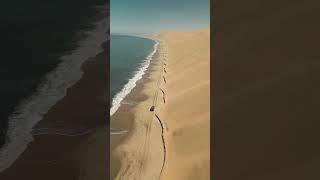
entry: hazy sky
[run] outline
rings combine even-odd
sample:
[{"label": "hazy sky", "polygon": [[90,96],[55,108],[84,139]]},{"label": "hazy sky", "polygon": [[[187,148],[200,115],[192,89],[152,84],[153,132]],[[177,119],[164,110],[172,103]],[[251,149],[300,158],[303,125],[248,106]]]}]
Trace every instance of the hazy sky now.
[{"label": "hazy sky", "polygon": [[111,18],[110,23],[111,33],[142,33],[155,32],[163,30],[172,29],[189,29],[200,28],[209,26],[210,12],[210,0],[111,0],[110,13]]}]

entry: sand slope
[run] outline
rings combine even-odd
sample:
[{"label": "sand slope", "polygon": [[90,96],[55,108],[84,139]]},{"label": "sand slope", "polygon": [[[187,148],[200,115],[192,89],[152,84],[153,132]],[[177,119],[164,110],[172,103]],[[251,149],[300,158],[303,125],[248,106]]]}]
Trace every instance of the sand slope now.
[{"label": "sand slope", "polygon": [[210,35],[209,30],[200,30],[192,32],[168,32],[160,33],[157,38],[163,41],[167,49],[168,59],[166,69],[167,72],[166,76],[167,82],[164,87],[166,91],[167,101],[162,112],[162,116],[168,129],[165,136],[167,147],[167,157],[163,174],[161,179],[170,180],[194,180],[209,179],[210,173]]}]

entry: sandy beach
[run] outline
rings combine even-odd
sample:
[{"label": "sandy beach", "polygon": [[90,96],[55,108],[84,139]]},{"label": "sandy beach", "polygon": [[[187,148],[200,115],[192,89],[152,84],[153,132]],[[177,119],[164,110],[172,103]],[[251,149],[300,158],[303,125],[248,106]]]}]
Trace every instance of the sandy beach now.
[{"label": "sandy beach", "polygon": [[[138,83],[135,89],[125,98],[124,102],[130,102],[121,105],[118,111],[111,117],[111,128],[126,129],[128,133],[117,135],[111,135],[111,179],[135,179],[139,180],[162,179],[172,179],[176,180],[195,179],[209,179],[210,157],[210,113],[209,92],[210,82],[209,71],[210,73],[209,30],[201,30],[193,32],[166,32],[155,35],[151,37],[159,42],[159,47],[157,52],[148,71]],[[155,104],[155,110],[151,113],[150,108]]]},{"label": "sandy beach", "polygon": [[[27,148],[15,163],[3,172],[0,173],[0,180],[17,180],[21,179],[44,180],[80,180],[93,180],[105,180],[108,176],[108,155],[109,131],[107,126],[106,111],[108,95],[106,82],[108,82],[106,71],[107,64],[106,57],[107,50],[90,59],[81,66],[84,73],[81,79],[75,85],[68,89],[65,97],[56,104],[55,104],[34,129],[47,128],[49,133],[36,135],[33,142],[29,144]],[[103,49],[108,49],[106,42]]]},{"label": "sandy beach", "polygon": [[154,113],[149,111],[150,107],[152,106],[157,88],[157,84],[160,76],[161,62],[159,59],[161,52],[160,47],[154,57],[145,75],[138,81],[136,86],[124,100],[117,112],[111,117],[111,128],[128,131],[128,133],[123,134],[111,135],[111,155],[111,179],[120,179],[118,180],[127,179],[158,179],[163,163],[163,159],[164,155],[163,150],[163,145],[161,137],[161,126],[156,118],[155,119]]}]

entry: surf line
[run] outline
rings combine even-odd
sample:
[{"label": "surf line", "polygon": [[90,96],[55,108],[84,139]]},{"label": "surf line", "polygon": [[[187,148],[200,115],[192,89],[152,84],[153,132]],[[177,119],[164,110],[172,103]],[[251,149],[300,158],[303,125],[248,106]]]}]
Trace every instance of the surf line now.
[{"label": "surf line", "polygon": [[57,135],[74,137],[77,136],[81,136],[86,135],[94,131],[97,128],[89,128],[83,129],[85,128],[72,129],[68,129],[50,128],[38,128],[33,130],[32,133],[33,136],[44,135]]}]

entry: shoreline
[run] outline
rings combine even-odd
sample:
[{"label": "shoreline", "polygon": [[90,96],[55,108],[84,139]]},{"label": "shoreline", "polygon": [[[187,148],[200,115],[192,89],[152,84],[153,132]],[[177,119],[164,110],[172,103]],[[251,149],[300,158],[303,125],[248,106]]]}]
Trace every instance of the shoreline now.
[{"label": "shoreline", "polygon": [[[31,95],[22,100],[13,113],[8,117],[9,122],[6,136],[8,140],[0,149],[0,157],[1,161],[0,168],[1,172],[3,171],[14,162],[34,139],[32,135],[33,130],[49,111],[54,106],[65,97],[68,90],[70,88],[76,84],[81,80],[83,74],[82,65],[86,63],[87,60],[96,56],[105,50],[101,47],[105,40],[98,40],[100,48],[94,47],[89,43],[95,40],[106,36],[104,26],[106,20],[102,13],[93,19],[96,21],[91,24],[96,27],[89,30],[81,31],[74,36],[81,39],[76,43],[80,46],[70,52],[66,52],[58,59],[62,59],[55,68],[42,77],[36,91]],[[87,36],[83,37],[83,33],[89,33]],[[80,59],[79,56],[85,57]]]},{"label": "shoreline", "polygon": [[[93,24],[106,16],[105,10],[106,4],[99,3],[98,1],[93,1],[84,6],[82,5],[76,7],[76,9],[82,7],[82,13],[72,14],[75,16],[69,16],[69,23],[65,24],[66,20],[60,21],[58,16],[52,14],[51,20],[57,19],[58,23],[52,23],[44,22],[39,24],[35,24],[28,20],[24,23],[20,22],[12,26],[6,22],[3,28],[5,34],[10,31],[14,32],[17,27],[20,33],[15,33],[6,37],[8,41],[4,47],[4,51],[3,56],[5,65],[5,59],[9,59],[8,65],[3,66],[1,70],[1,75],[6,85],[1,92],[0,131],[0,149],[7,148],[9,143],[17,140],[12,135],[26,137],[25,132],[15,132],[19,129],[29,128],[26,122],[27,114],[22,117],[19,114],[23,113],[26,102],[31,97],[38,95],[39,87],[44,83],[46,76],[57,68],[61,62],[60,57],[67,56],[72,51],[78,48],[78,43],[86,36],[81,32],[93,30],[96,26]],[[8,147],[11,149],[2,153],[0,150],[0,172],[5,168],[2,162],[6,161],[6,156],[16,149],[20,149],[22,147]],[[68,14],[68,9],[63,9],[59,14]],[[32,104],[41,104],[36,99]],[[19,124],[12,124],[12,121],[15,121]],[[28,42],[28,46],[24,46],[25,42]],[[33,117],[28,120],[38,119]],[[57,1],[57,5],[63,3]],[[20,65],[18,66],[13,62],[16,62]],[[29,106],[35,106],[30,103]],[[23,121],[18,120],[23,118]],[[29,109],[36,109],[34,107]],[[26,111],[30,111],[28,108]],[[23,141],[29,141],[25,139]],[[29,140],[32,138],[28,137]],[[43,113],[43,111],[38,113]],[[17,126],[21,127],[15,128]]]},{"label": "shoreline", "polygon": [[[117,119],[111,120],[111,127],[113,127],[113,123],[118,123],[119,127],[124,127],[129,128],[129,133],[120,137],[114,136],[111,137],[112,152],[111,157],[111,166],[112,179],[137,179],[142,180],[159,179],[172,180],[199,179],[208,179],[210,176],[210,103],[208,98],[210,95],[210,65],[210,56],[209,30],[205,29],[195,31],[179,32],[165,32],[156,34],[152,38],[157,40],[160,44],[158,53],[150,72],[128,97],[126,100],[130,101],[130,98],[138,98],[144,95],[145,99],[136,102],[135,106],[129,107],[126,105],[120,110]],[[153,113],[149,110],[151,106],[155,107]],[[191,147],[190,142],[195,142]],[[193,50],[198,48],[198,52]]]},{"label": "shoreline", "polygon": [[137,86],[137,82],[142,79],[148,70],[152,62],[151,62],[155,57],[156,52],[157,54],[159,44],[156,40],[148,38],[144,38],[147,39],[149,39],[155,42],[154,46],[153,47],[153,51],[149,53],[145,60],[141,65],[136,72],[133,77],[131,77],[128,81],[116,95],[112,98],[112,102],[110,110],[110,116],[112,116],[120,107],[122,103],[122,102],[126,97],[126,96],[130,94],[133,89]]},{"label": "shoreline", "polygon": [[105,70],[106,64],[107,43],[105,42],[103,46],[104,51],[85,61],[81,66],[83,73],[81,79],[68,89],[66,95],[49,110],[35,128],[57,128],[72,129],[78,127],[84,127],[94,129],[91,133],[78,136],[65,136],[49,134],[36,136],[19,158],[7,169],[0,173],[0,179],[6,180],[27,178],[36,180],[45,179],[49,180],[54,179],[69,180],[81,178],[84,179],[107,179],[106,169],[109,165],[107,159],[107,152],[105,157],[98,156],[94,156],[89,152],[102,151],[108,152],[107,144],[108,142],[108,131],[106,117],[107,98],[108,96],[106,83],[107,79]]},{"label": "shoreline", "polygon": [[[144,133],[137,131],[144,131],[144,128],[149,127],[157,128],[157,131],[149,132],[154,140],[154,137],[161,138],[161,126],[159,125],[150,123],[146,124],[139,119],[141,117],[150,119],[153,117],[149,110],[152,104],[153,97],[158,73],[160,69],[159,55],[162,48],[159,43],[157,51],[151,61],[148,69],[141,79],[137,81],[136,87],[124,98],[122,102],[130,102],[127,104],[122,104],[118,110],[111,118],[111,128],[128,129],[128,133],[120,135],[112,135],[111,138],[111,171],[111,179],[118,179],[133,178],[132,176],[128,176],[128,174],[138,171],[140,174],[133,175],[142,179],[148,177],[152,177],[152,179],[156,179],[159,174],[162,165],[161,161],[156,172],[149,174],[144,174],[147,167],[142,167],[144,162],[138,162],[133,159],[145,159],[144,155],[140,153],[150,151],[147,142],[148,138],[150,142],[150,137],[144,137]],[[132,147],[138,147],[141,142],[144,144],[144,149],[128,150]],[[130,153],[134,152],[134,158],[126,157]],[[135,161],[130,166],[125,162],[129,160],[130,162],[131,160]],[[158,145],[155,147],[159,147],[159,142],[163,142],[159,139],[154,142]],[[153,39],[153,41],[158,42],[157,40]],[[142,138],[142,141],[137,140]]]}]

